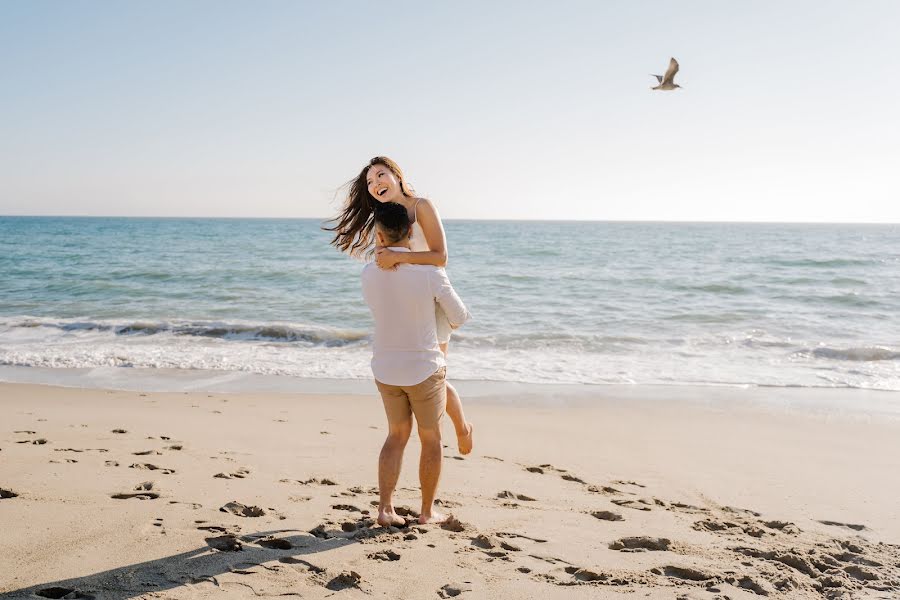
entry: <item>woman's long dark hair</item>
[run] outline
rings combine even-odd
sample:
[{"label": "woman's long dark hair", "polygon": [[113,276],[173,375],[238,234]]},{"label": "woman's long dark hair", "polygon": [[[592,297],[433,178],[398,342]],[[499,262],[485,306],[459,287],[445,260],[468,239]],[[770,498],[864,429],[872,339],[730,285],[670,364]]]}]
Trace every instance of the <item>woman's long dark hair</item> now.
[{"label": "woman's long dark hair", "polygon": [[382,165],[389,169],[400,182],[402,192],[405,196],[414,197],[415,193],[405,180],[399,166],[388,157],[378,156],[368,161],[356,178],[347,182],[349,192],[343,209],[338,216],[328,221],[332,226],[323,226],[322,229],[336,233],[330,243],[343,252],[348,252],[353,258],[371,253],[373,246],[374,213],[373,208],[379,201],[369,194],[366,179],[368,170],[375,165]]}]

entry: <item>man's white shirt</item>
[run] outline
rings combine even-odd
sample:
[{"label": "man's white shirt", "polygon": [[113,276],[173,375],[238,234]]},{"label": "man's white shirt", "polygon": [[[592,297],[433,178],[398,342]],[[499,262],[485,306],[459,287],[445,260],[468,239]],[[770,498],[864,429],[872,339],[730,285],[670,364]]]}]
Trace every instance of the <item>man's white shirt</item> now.
[{"label": "man's white shirt", "polygon": [[[398,264],[396,270],[382,270],[374,262],[366,265],[362,273],[363,295],[373,315],[375,327],[371,366],[375,379],[388,385],[409,386],[421,383],[446,363],[437,339],[435,315],[435,302],[439,303],[453,327],[459,327],[471,316],[450,283],[444,269],[429,265]],[[397,251],[410,251],[405,248],[393,247]]]}]

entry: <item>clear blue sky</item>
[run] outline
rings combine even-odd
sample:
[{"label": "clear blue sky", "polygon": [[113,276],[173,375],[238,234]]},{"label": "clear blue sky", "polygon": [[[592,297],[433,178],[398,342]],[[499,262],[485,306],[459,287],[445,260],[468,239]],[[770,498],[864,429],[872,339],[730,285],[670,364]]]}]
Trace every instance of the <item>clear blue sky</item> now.
[{"label": "clear blue sky", "polygon": [[[110,2],[0,0],[0,214],[326,217],[336,211],[335,191],[373,155],[386,154],[398,161],[419,193],[434,199],[444,218],[826,221],[900,222],[900,77],[900,2],[892,1],[561,1],[331,2]],[[671,55],[679,59],[681,91],[653,93],[651,73],[662,73]]]}]

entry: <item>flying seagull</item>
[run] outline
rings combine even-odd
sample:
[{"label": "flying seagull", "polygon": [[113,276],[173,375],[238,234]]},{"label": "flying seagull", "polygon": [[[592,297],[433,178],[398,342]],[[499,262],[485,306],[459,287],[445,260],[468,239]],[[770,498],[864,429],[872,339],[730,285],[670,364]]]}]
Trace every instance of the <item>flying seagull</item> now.
[{"label": "flying seagull", "polygon": [[659,85],[650,89],[657,90],[663,90],[667,91],[676,89],[681,87],[681,86],[673,82],[674,77],[679,69],[679,65],[675,58],[670,58],[669,65],[664,76],[652,75],[657,78]]}]

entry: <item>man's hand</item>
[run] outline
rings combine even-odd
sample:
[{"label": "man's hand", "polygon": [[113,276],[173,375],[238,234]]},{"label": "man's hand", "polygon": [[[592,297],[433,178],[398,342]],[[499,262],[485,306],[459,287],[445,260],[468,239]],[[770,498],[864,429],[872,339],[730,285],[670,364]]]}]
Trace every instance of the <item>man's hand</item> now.
[{"label": "man's hand", "polygon": [[378,247],[375,252],[375,261],[378,267],[385,270],[395,270],[396,266],[399,262],[399,252],[396,252],[383,247]]}]

